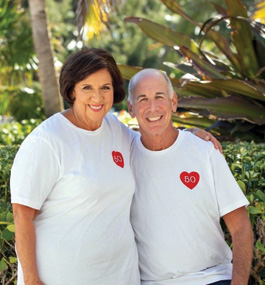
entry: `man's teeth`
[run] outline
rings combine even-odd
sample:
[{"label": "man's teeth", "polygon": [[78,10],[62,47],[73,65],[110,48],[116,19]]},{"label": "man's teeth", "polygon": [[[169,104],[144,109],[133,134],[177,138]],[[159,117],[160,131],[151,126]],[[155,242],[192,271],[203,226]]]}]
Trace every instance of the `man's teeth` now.
[{"label": "man's teeth", "polygon": [[91,108],[97,110],[101,109],[102,107],[102,105],[98,106],[94,106],[90,105]]},{"label": "man's teeth", "polygon": [[159,120],[161,117],[159,116],[160,117],[155,117],[149,118],[148,117],[149,121],[153,121],[151,122]]}]

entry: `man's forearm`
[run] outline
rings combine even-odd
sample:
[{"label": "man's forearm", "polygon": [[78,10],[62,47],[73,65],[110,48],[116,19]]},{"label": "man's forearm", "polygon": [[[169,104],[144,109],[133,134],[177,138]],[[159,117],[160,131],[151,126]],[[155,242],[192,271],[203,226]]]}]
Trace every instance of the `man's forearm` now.
[{"label": "man's forearm", "polygon": [[233,242],[233,270],[232,281],[231,285],[247,285],[248,283],[252,261],[253,247],[253,234],[250,225],[248,226],[238,230],[238,231],[234,233],[234,236],[232,236]]}]

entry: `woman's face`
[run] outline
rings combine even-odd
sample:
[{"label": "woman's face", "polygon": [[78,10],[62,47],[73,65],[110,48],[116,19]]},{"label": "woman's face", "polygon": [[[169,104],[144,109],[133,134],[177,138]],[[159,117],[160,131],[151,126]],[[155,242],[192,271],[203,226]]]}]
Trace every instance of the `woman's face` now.
[{"label": "woman's face", "polygon": [[74,88],[72,95],[75,100],[72,108],[77,119],[82,122],[82,124],[86,123],[86,128],[91,130],[95,130],[100,127],[104,117],[112,107],[113,103],[114,94],[114,90],[112,82],[112,78],[110,74],[107,69],[102,69],[90,75],[83,80],[77,83]]}]

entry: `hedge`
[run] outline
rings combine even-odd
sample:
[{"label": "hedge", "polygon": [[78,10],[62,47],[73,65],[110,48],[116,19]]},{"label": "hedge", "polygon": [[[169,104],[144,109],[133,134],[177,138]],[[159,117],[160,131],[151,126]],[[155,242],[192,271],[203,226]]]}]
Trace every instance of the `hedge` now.
[{"label": "hedge", "polygon": [[[250,204],[247,208],[253,229],[254,234],[253,261],[249,284],[265,284],[265,193],[265,144],[260,144],[241,142],[235,144],[227,143],[223,143],[224,154],[232,172],[239,185],[249,200]],[[14,228],[12,210],[10,202],[10,193],[9,182],[10,170],[15,154],[18,150],[18,146],[0,146],[0,237],[0,284],[11,284],[15,282],[16,278],[16,258],[14,246]],[[230,235],[224,225],[225,237],[227,242],[232,248]]]}]

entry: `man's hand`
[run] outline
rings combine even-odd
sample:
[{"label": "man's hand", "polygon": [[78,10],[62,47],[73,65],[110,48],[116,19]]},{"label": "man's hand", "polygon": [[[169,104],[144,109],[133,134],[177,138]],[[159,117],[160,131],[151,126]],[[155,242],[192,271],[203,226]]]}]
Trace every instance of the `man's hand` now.
[{"label": "man's hand", "polygon": [[215,149],[218,149],[222,154],[223,152],[222,147],[220,143],[211,133],[199,128],[188,128],[186,130],[197,136],[206,141],[211,141],[214,145]]}]

